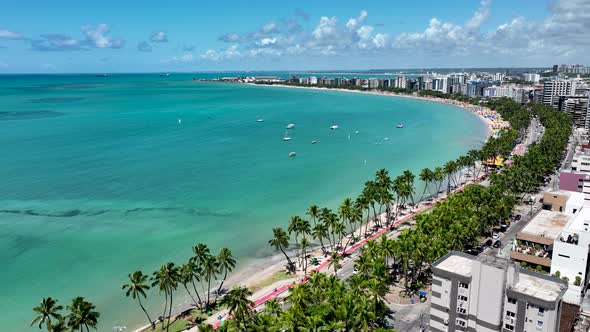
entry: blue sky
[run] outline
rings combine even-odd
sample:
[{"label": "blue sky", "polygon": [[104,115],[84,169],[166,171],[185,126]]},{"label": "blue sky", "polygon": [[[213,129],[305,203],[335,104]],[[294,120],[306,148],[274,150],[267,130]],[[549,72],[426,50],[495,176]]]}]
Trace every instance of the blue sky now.
[{"label": "blue sky", "polygon": [[459,67],[521,66],[548,66],[554,63],[590,63],[590,0],[557,0],[553,1],[525,0],[385,1],[184,1],[81,1],[6,1],[0,20],[0,73],[194,71],[239,70],[288,70]]}]

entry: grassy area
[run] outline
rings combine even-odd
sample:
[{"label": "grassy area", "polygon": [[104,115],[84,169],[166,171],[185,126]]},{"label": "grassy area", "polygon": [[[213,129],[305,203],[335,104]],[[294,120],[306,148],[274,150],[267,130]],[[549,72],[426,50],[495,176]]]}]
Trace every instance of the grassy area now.
[{"label": "grassy area", "polygon": [[[172,321],[168,332],[177,332],[184,331],[193,324],[187,320],[188,316],[183,316],[185,317],[180,317],[174,321]],[[200,321],[204,320],[208,317],[198,309],[194,309],[190,311],[190,321]],[[158,332],[165,332],[166,330],[162,323],[158,323],[153,331]],[[149,329],[148,332],[153,330]]]},{"label": "grassy area", "polygon": [[279,271],[272,275],[270,277],[263,280],[252,286],[250,289],[254,292],[258,291],[273,284],[274,283],[283,280],[292,279],[297,277],[295,276],[287,273],[283,271]]}]

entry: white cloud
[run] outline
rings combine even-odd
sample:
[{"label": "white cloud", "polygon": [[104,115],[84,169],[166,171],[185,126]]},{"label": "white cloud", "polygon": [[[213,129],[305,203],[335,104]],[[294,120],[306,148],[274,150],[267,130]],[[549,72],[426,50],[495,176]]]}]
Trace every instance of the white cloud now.
[{"label": "white cloud", "polygon": [[97,48],[120,48],[124,46],[125,42],[124,40],[116,39],[111,38],[113,37],[108,36],[110,29],[108,25],[103,23],[104,24],[100,24],[95,28],[89,25],[82,26],[82,30],[86,37],[86,41],[91,45]]},{"label": "white cloud", "polygon": [[272,38],[267,37],[262,39],[258,42],[257,41],[257,45],[262,46],[266,46],[275,44],[277,42],[277,38],[276,37]]},{"label": "white cloud", "polygon": [[[439,63],[443,61],[447,64],[466,65],[466,60],[480,65],[519,64],[533,64],[538,65],[555,62],[590,62],[590,55],[587,51],[590,44],[590,0],[555,0],[546,18],[531,20],[521,17],[512,18],[494,27],[488,27],[486,23],[492,14],[492,0],[481,0],[471,16],[465,23],[460,23],[431,18],[422,29],[392,35],[379,30],[383,27],[370,23],[367,11],[363,10],[356,16],[342,22],[336,16],[323,16],[310,28],[306,29],[293,17],[288,20],[274,21],[251,33],[241,34],[229,33],[218,39],[232,44],[227,49],[210,50],[200,56],[204,59],[219,61],[237,57],[268,57],[287,56],[296,57],[337,56],[360,60],[364,57],[379,56],[384,59],[391,54],[407,57],[409,63],[417,59],[430,63],[434,59]],[[296,29],[288,28],[294,25]]]},{"label": "white cloud", "polygon": [[12,31],[8,30],[4,30],[0,29],[0,39],[24,39],[24,37],[22,34]]},{"label": "white cloud", "polygon": [[490,10],[491,0],[481,0],[480,6],[474,14],[470,19],[465,25],[466,28],[470,30],[479,29],[482,24],[488,20],[490,14]]},{"label": "white cloud", "polygon": [[337,21],[336,17],[332,17],[322,16],[319,23],[312,33],[316,40],[320,40],[332,37],[332,36],[336,35],[337,29]]},{"label": "white cloud", "polygon": [[155,42],[168,42],[167,32],[160,31],[158,32],[154,32],[150,37],[150,41]]},{"label": "white cloud", "polygon": [[207,60],[217,61],[235,58],[236,58],[242,55],[241,54],[238,49],[238,46],[239,45],[235,44],[224,50],[220,51],[212,50],[208,50],[204,53],[200,55],[201,58]]}]

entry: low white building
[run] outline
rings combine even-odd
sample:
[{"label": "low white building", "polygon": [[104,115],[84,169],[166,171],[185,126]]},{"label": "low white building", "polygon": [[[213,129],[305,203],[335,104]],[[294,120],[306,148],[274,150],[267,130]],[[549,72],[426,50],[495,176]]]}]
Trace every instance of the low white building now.
[{"label": "low white building", "polygon": [[480,332],[501,331],[534,331],[547,332],[559,331],[559,327],[562,297],[567,288],[567,283],[561,279],[521,269],[518,265],[506,259],[482,254],[476,257],[458,252],[450,252],[435,262],[432,267],[433,274],[430,319],[430,331],[438,332],[445,331],[476,331]]},{"label": "low white building", "polygon": [[584,286],[588,284],[588,264],[590,240],[590,207],[583,207],[574,216],[554,241],[553,248],[553,255],[551,267],[551,275],[558,275],[563,278],[567,278],[569,284],[568,289],[564,297],[565,302],[579,305],[582,300]]},{"label": "low white building", "polygon": [[571,170],[577,173],[579,173],[590,174],[590,153],[589,153],[582,151],[578,151],[574,154],[571,165]]}]

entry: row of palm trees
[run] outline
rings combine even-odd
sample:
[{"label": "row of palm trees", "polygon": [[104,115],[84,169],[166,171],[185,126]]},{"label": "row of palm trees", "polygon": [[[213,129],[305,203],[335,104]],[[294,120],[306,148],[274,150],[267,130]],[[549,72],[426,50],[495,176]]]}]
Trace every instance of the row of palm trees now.
[{"label": "row of palm trees", "polygon": [[89,331],[90,328],[96,328],[100,314],[95,309],[95,305],[87,301],[82,297],[76,297],[72,300],[70,305],[66,306],[67,313],[64,316],[61,312],[64,306],[58,304],[58,300],[48,297],[42,299],[39,305],[33,308],[36,315],[32,321],[30,326],[37,325],[40,330],[43,326],[48,331],[54,332],[77,331],[83,332],[84,330]]},{"label": "row of palm trees", "polygon": [[[221,282],[215,293],[220,295],[228,274],[235,268],[236,262],[230,249],[222,247],[217,256],[211,254],[207,244],[199,243],[192,248],[193,256],[189,258],[188,262],[178,265],[172,262],[165,263],[158,270],[153,272],[148,283],[148,277],[140,270],[128,275],[130,281],[122,287],[126,296],[137,300],[140,307],[154,330],[156,322],[151,317],[140,300],[147,297],[146,291],[152,288],[157,288],[164,297],[164,309],[160,319],[168,332],[171,323],[174,292],[181,286],[191,298],[195,307],[204,310],[210,310],[211,280],[221,278]],[[200,293],[196,284],[201,284]]]}]

